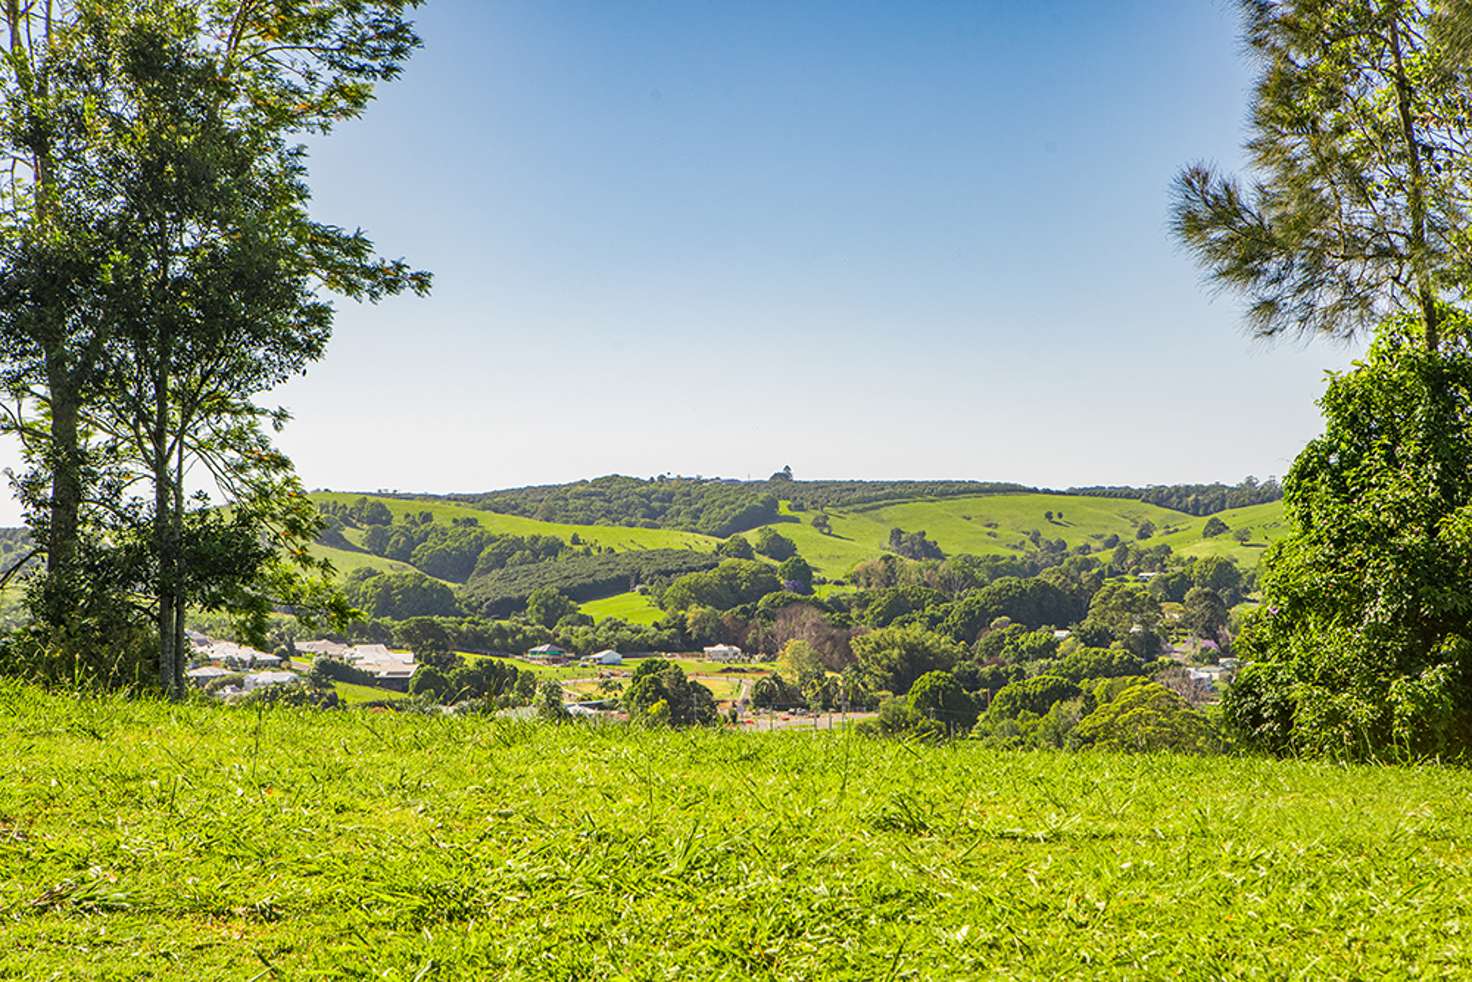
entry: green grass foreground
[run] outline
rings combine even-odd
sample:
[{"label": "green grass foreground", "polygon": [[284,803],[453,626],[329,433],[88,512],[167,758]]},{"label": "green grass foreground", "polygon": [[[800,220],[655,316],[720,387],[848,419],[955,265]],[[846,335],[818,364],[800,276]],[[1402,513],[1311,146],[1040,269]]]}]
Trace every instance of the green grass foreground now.
[{"label": "green grass foreground", "polygon": [[0,681],[0,978],[726,978],[1295,977],[1453,976],[1472,972],[1465,903],[1472,881],[1472,774],[1447,769],[1355,768],[1255,760],[992,752],[970,744],[924,749],[839,733],[659,732],[356,712],[268,711],[63,697]]}]

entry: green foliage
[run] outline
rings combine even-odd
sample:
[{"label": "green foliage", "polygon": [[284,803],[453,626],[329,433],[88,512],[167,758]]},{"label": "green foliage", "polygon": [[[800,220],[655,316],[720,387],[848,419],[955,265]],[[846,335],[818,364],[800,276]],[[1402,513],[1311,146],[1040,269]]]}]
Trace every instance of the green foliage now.
[{"label": "green foliage", "polygon": [[538,718],[552,722],[563,722],[569,718],[569,714],[563,702],[561,685],[554,679],[545,679],[538,685],[536,698],[533,704]]},{"label": "green foliage", "polygon": [[644,659],[637,667],[622,700],[632,722],[653,726],[673,726],[710,725],[717,721],[715,700],[709,689],[697,682],[690,681],[683,670],[676,664],[662,659]]},{"label": "green foliage", "polygon": [[977,704],[958,682],[954,675],[945,671],[930,671],[918,678],[909,693],[909,705],[914,711],[945,728],[950,733],[963,732],[970,729],[976,721],[979,711]]},{"label": "green foliage", "polygon": [[860,667],[876,687],[900,695],[907,694],[915,681],[928,672],[949,670],[964,657],[965,651],[960,644],[945,636],[916,627],[889,627],[874,630],[853,638],[852,648]]},{"label": "green foliage", "polygon": [[755,558],[755,552],[749,540],[741,535],[733,535],[718,544],[716,548],[717,555],[726,558],[751,560]]},{"label": "green foliage", "polygon": [[813,570],[806,561],[799,556],[794,555],[779,563],[777,573],[779,579],[783,584],[785,588],[794,589],[800,593],[810,593],[812,588]]},{"label": "green foliage", "polygon": [[691,573],[675,580],[664,592],[662,602],[665,609],[673,611],[685,611],[694,606],[707,607],[721,611],[756,602],[766,595],[781,590],[781,584],[771,566],[760,561],[726,560],[708,571]]},{"label": "green foliage", "polygon": [[1195,637],[1215,640],[1220,637],[1227,627],[1228,611],[1220,596],[1216,592],[1203,587],[1193,587],[1186,595],[1183,607],[1182,622]]},{"label": "green foliage", "polygon": [[782,673],[774,673],[758,679],[753,685],[751,698],[753,706],[760,709],[783,710],[798,708],[806,705],[806,699],[801,689],[789,682]]},{"label": "green foliage", "polygon": [[1282,496],[1282,487],[1274,478],[1259,482],[1255,477],[1249,477],[1233,487],[1221,483],[1200,485],[1163,485],[1140,488],[1124,486],[1098,486],[1069,489],[1070,494],[1110,498],[1131,498],[1176,511],[1196,516],[1206,516],[1229,510],[1278,501]]},{"label": "green foliage", "polygon": [[1083,613],[1077,598],[1048,581],[1036,578],[1027,579],[1004,577],[976,591],[967,593],[946,608],[940,628],[951,637],[968,644],[972,643],[988,625],[1001,616],[1030,627],[1071,624]]},{"label": "green foliage", "polygon": [[892,528],[889,533],[888,542],[889,548],[898,555],[915,560],[939,560],[946,557],[938,545],[928,538],[925,531],[906,532],[898,528]]},{"label": "green foliage", "polygon": [[1075,683],[1081,683],[1085,680],[1133,676],[1143,672],[1144,666],[1142,660],[1133,653],[1122,648],[1093,648],[1079,647],[1056,661],[1050,672]]},{"label": "green foliage", "polygon": [[995,694],[988,711],[989,715],[999,718],[1014,718],[1024,712],[1041,716],[1049,711],[1054,704],[1062,700],[1075,699],[1081,695],[1081,690],[1073,682],[1057,676],[1041,675],[1008,684]]},{"label": "green foliage", "polygon": [[554,587],[540,587],[529,594],[526,601],[526,617],[530,622],[547,627],[554,627],[565,618],[577,612],[577,605]]},{"label": "green foliage", "polygon": [[1472,576],[1472,363],[1463,316],[1444,313],[1447,338],[1436,354],[1426,352],[1419,327],[1407,319],[1388,323],[1362,362],[1333,377],[1321,402],[1327,429],[1298,456],[1285,483],[1290,534],[1268,555],[1261,578],[1266,613],[1244,627],[1238,647],[1254,662],[1227,696],[1226,717],[1239,737],[1265,749],[1358,758],[1464,756],[1472,743],[1472,609],[1461,586]]},{"label": "green foliage", "polygon": [[1076,746],[1136,752],[1208,753],[1216,749],[1218,743],[1209,720],[1201,713],[1193,709],[1177,694],[1154,682],[1143,681],[1124,687],[1112,698],[1081,719],[1072,731],[1071,742]]},{"label": "green foliage", "polygon": [[1252,174],[1247,186],[1204,165],[1189,167],[1177,179],[1174,226],[1177,237],[1192,250],[1215,284],[1244,294],[1251,325],[1262,334],[1296,333],[1350,336],[1371,329],[1391,313],[1414,312],[1427,328],[1423,341],[1428,351],[1437,350],[1441,302],[1465,297],[1472,278],[1461,244],[1472,181],[1472,158],[1462,150],[1472,91],[1464,33],[1443,30],[1468,18],[1463,4],[1418,2],[1346,3],[1335,0],[1255,0],[1241,3],[1245,44],[1259,68],[1247,147]]},{"label": "green foliage", "polygon": [[764,526],[756,532],[755,552],[779,562],[795,556],[797,552],[797,548],[793,540],[783,535],[770,526]]},{"label": "green foliage", "polygon": [[1220,517],[1214,516],[1207,520],[1202,529],[1202,538],[1210,538],[1224,534],[1230,531],[1229,527]]},{"label": "green foliage", "polygon": [[528,597],[540,588],[556,589],[569,599],[581,602],[626,592],[640,585],[713,567],[717,561],[711,554],[675,549],[652,549],[590,556],[578,556],[550,562],[511,566],[472,578],[461,590],[461,599],[467,609],[487,617],[505,616],[524,608]]},{"label": "green foliage", "polygon": [[374,617],[404,619],[420,616],[450,616],[460,613],[454,594],[449,587],[416,571],[381,573],[371,569],[361,569],[350,576],[345,585],[345,592],[350,603]]},{"label": "green foliage", "polygon": [[416,669],[410,679],[408,690],[410,695],[424,697],[439,702],[451,691],[449,680],[441,670],[433,666],[423,665]]},{"label": "green foliage", "polygon": [[461,498],[489,511],[525,516],[547,521],[590,525],[607,524],[682,529],[723,538],[774,521],[778,516],[777,498],[761,486],[710,480],[678,478],[641,479],[621,476],[611,476],[567,485],[527,488]]}]

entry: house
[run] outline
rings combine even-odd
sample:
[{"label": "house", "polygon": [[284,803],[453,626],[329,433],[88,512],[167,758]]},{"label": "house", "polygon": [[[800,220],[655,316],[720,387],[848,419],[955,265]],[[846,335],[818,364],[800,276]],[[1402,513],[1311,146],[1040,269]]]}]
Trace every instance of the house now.
[{"label": "house", "polygon": [[227,641],[212,641],[198,651],[199,655],[209,661],[220,662],[229,667],[236,668],[275,667],[281,665],[283,661],[279,656]]},{"label": "house", "polygon": [[245,675],[243,683],[245,692],[267,687],[292,683],[297,681],[301,678],[296,673],[285,671],[268,671]]},{"label": "house", "polygon": [[568,656],[568,652],[555,644],[543,644],[530,649],[525,656],[528,660],[540,661],[552,664],[564,663]]},{"label": "house", "polygon": [[350,647],[343,657],[350,663],[373,676],[375,685],[404,692],[417,666],[413,653],[393,651],[380,643]]},{"label": "house", "polygon": [[616,651],[611,649],[606,649],[591,656],[589,660],[594,665],[615,666],[622,665],[623,661],[623,655]]},{"label": "house", "polygon": [[328,640],[314,640],[295,644],[296,651],[301,654],[316,656],[324,656],[347,660],[349,654],[353,649],[348,645]]},{"label": "house", "polygon": [[191,669],[185,672],[186,678],[198,685],[204,685],[216,679],[235,674],[227,668],[207,665]]},{"label": "house", "polygon": [[707,659],[719,661],[738,661],[742,659],[743,653],[739,647],[727,644],[717,644],[719,645],[708,646],[703,649],[703,654]]}]

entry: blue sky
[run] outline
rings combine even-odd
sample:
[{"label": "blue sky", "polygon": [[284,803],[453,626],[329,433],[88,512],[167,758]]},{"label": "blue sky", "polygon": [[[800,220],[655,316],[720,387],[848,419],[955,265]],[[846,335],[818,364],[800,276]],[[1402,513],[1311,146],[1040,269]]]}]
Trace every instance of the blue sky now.
[{"label": "blue sky", "polygon": [[1169,181],[1186,162],[1239,160],[1249,83],[1232,5],[1212,0],[1017,3],[705,2],[430,0],[418,18],[426,46],[365,116],[314,148],[313,180],[320,219],[366,228],[383,249],[436,272],[434,296],[364,308],[344,301],[327,359],[273,396],[297,415],[282,440],[310,487],[466,491],[617,473],[761,476],[786,463],[805,478],[979,478],[1049,485],[1199,481],[1278,474],[1317,430],[1323,370],[1345,365],[1354,351],[1324,342],[1267,346],[1243,335],[1236,301],[1212,296],[1166,233]]}]

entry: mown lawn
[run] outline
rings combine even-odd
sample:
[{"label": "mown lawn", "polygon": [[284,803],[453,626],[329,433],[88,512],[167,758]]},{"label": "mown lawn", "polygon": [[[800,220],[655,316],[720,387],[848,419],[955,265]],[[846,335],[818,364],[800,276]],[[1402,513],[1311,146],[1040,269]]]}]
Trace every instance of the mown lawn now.
[{"label": "mown lawn", "polygon": [[930,750],[841,733],[685,733],[352,712],[270,711],[63,698],[0,682],[0,977],[51,978],[717,979],[1115,977],[1454,977],[1472,972],[1464,902],[1472,883],[1472,775],[1457,770],[1370,768],[1249,760],[989,752],[970,744]]}]

